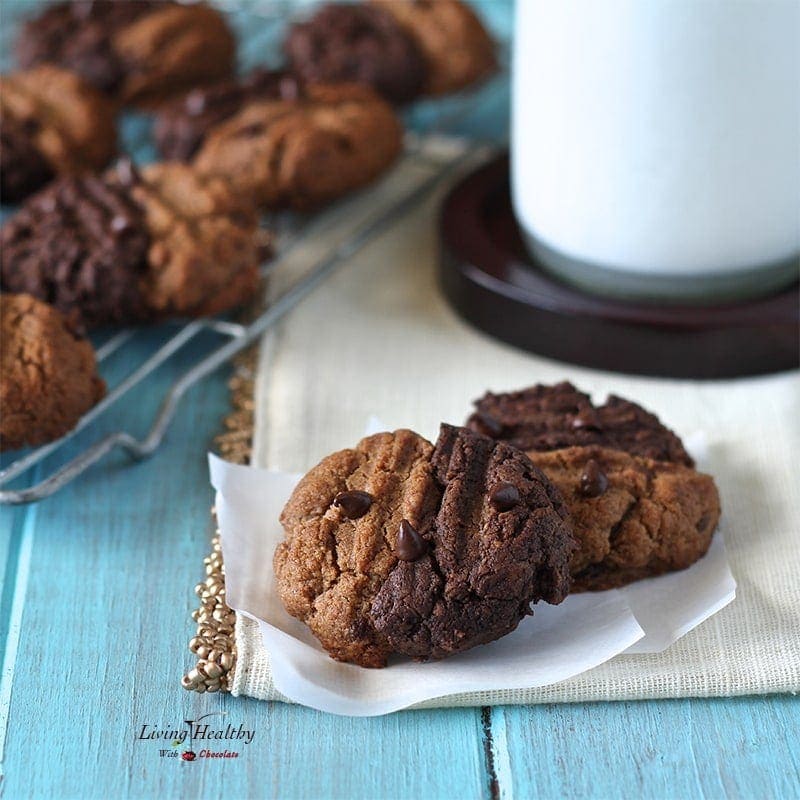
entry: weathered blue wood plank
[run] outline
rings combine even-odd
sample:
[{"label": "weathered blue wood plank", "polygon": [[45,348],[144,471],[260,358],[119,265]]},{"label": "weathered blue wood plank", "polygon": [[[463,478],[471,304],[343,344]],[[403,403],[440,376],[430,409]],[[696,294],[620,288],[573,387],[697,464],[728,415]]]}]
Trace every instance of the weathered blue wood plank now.
[{"label": "weathered blue wood plank", "polygon": [[704,700],[699,699],[497,708],[492,709],[492,737],[496,752],[494,760],[502,797],[527,798],[642,798],[800,798],[800,698],[770,695],[763,697]]}]

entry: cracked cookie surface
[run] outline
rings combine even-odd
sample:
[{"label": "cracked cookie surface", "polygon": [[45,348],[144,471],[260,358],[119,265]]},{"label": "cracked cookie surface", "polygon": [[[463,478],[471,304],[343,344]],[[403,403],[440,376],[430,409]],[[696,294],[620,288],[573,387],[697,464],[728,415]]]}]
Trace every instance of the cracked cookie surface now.
[{"label": "cracked cookie surface", "polygon": [[381,668],[393,652],[422,660],[441,658],[496,639],[513,630],[538,599],[558,604],[569,590],[569,561],[574,545],[567,514],[557,490],[521,452],[461,428],[443,425],[436,446],[409,430],[366,437],[354,448],[328,456],[301,480],[280,516],[287,537],[276,550],[274,561],[279,593],[288,612],[306,623],[325,648],[335,659]]},{"label": "cracked cookie surface", "polygon": [[81,416],[105,394],[105,384],[97,374],[94,353],[91,345],[60,312],[28,295],[3,293],[0,297],[0,443],[0,450],[40,444],[59,438],[73,428]]},{"label": "cracked cookie surface", "polygon": [[198,85],[229,76],[234,69],[235,42],[222,14],[204,3],[186,4],[148,0],[73,0],[51,5],[42,14],[26,23],[17,42],[18,60],[25,67],[45,62],[57,64],[82,76],[87,82],[123,103],[147,104],[159,101]]},{"label": "cracked cookie surface", "polygon": [[42,65],[31,69],[0,76],[0,113],[3,147],[0,153],[0,191],[4,202],[17,202],[38,189],[57,174],[73,174],[100,169],[108,163],[116,150],[116,133],[113,108],[110,101],[73,73],[50,65]]},{"label": "cracked cookie surface", "polygon": [[372,181],[389,168],[399,154],[402,143],[402,129],[391,107],[369,88],[353,84],[306,85],[297,98],[251,101],[234,115],[209,131],[193,162],[200,173],[227,179],[239,195],[249,197],[260,207],[309,210],[331,201]]},{"label": "cracked cookie surface", "polygon": [[635,403],[613,395],[609,396],[602,406],[594,406],[590,397],[567,381],[553,385],[537,385],[518,391],[499,394],[488,392],[474,403],[476,410],[465,423],[472,429],[525,451],[545,451],[577,446],[595,445],[620,450],[648,458],[693,466],[694,462],[685,449],[680,439],[654,415]]},{"label": "cracked cookie surface", "polygon": [[706,554],[720,517],[720,502],[717,489],[712,477],[682,465],[638,457],[625,452],[597,447],[573,447],[549,452],[529,452],[530,458],[559,489],[570,512],[578,545],[572,559],[573,591],[600,590],[618,587],[639,579],[686,568]]}]

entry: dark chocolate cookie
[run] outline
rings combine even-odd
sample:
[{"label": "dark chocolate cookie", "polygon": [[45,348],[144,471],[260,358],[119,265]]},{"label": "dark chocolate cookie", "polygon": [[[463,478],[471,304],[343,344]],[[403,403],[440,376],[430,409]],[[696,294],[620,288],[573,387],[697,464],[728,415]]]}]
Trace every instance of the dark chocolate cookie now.
[{"label": "dark chocolate cookie", "polygon": [[98,89],[125,103],[151,103],[187,90],[193,86],[229,76],[234,66],[235,42],[222,14],[206,4],[185,4],[147,0],[72,0],[53,5],[25,25],[17,43],[17,53],[20,63],[26,67],[46,62],[57,64],[75,72]]},{"label": "dark chocolate cookie", "polygon": [[669,461],[690,466],[694,464],[679,438],[653,415],[635,403],[613,395],[608,397],[604,405],[595,407],[589,395],[582,393],[568,381],[553,386],[537,385],[519,391],[502,394],[487,393],[474,403],[476,409],[466,424],[472,429],[525,451],[546,451],[575,446],[595,445],[620,450],[655,460]]},{"label": "dark chocolate cookie", "polygon": [[370,667],[382,667],[394,652],[421,660],[439,659],[511,633],[537,600],[559,603],[570,589],[569,561],[575,545],[567,515],[558,491],[523,453],[462,428],[443,425],[435,447],[417,434],[406,430],[366,437],[355,448],[328,456],[301,480],[280,516],[287,538],[276,550],[274,561],[280,595],[288,612],[306,623],[332,657]]},{"label": "dark chocolate cookie", "polygon": [[0,450],[40,444],[59,438],[73,428],[83,414],[91,408],[105,394],[105,384],[97,374],[94,353],[90,343],[80,335],[70,321],[52,307],[27,295],[1,294],[0,299],[0,433]]},{"label": "dark chocolate cookie", "polygon": [[0,155],[0,194],[4,203],[20,201],[59,174],[77,174],[104,168],[116,150],[116,135],[113,106],[110,101],[73,73],[50,65],[42,65],[25,71],[0,76],[0,134],[3,146]]},{"label": "dark chocolate cookie", "polygon": [[154,128],[154,134],[160,153],[167,159],[187,161],[193,156],[213,128],[238,113],[248,102],[260,100],[296,100],[303,95],[302,81],[284,71],[256,69],[243,78],[220,82],[209,86],[194,89],[184,97],[167,104],[159,111]]},{"label": "dark chocolate cookie", "polygon": [[573,447],[549,452],[530,452],[530,458],[559,489],[569,509],[579,547],[572,556],[573,591],[598,590],[618,587],[639,579],[687,568],[706,553],[720,517],[720,499],[712,477],[683,465],[644,458],[620,451],[594,447]]},{"label": "dark chocolate cookie", "polygon": [[77,313],[83,325],[89,327],[112,323],[123,323],[145,317],[145,307],[140,284],[145,271],[149,242],[143,210],[133,199],[128,188],[98,176],[63,177],[31,198],[4,224],[0,233],[0,284],[3,290],[30,294],[69,314]]},{"label": "dark chocolate cookie", "polygon": [[320,7],[308,20],[297,23],[290,28],[284,46],[291,69],[309,82],[331,83],[345,81],[367,84],[392,103],[402,104],[411,101],[421,93],[427,76],[425,60],[416,42],[389,12],[379,7],[362,4],[333,3]]},{"label": "dark chocolate cookie", "polygon": [[183,164],[158,164],[147,167],[141,175],[130,165],[125,163],[105,175],[62,178],[28,200],[0,231],[0,284],[4,290],[29,293],[65,311],[77,315],[86,327],[160,319],[169,316],[198,316],[213,313],[241,303],[253,294],[257,281],[258,247],[254,208],[235,197],[223,181],[203,178]]}]

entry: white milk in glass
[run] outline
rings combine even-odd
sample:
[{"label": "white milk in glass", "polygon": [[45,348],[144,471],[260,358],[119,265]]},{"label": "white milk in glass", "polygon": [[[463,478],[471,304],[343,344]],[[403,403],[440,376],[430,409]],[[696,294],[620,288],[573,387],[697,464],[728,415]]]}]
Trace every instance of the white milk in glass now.
[{"label": "white milk in glass", "polygon": [[517,0],[513,81],[513,206],[531,248],[547,267],[568,280],[595,291],[629,297],[721,300],[775,289],[797,277],[800,251],[800,0]]}]

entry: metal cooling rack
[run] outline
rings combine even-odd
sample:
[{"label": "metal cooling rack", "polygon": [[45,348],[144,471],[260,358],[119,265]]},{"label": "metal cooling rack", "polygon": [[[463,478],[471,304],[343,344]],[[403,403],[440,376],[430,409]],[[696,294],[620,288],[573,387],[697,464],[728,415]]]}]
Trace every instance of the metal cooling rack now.
[{"label": "metal cooling rack", "polygon": [[[454,153],[432,155],[428,145],[470,114],[490,91],[496,94],[498,81],[507,81],[507,69],[502,68],[496,76],[475,91],[458,94],[439,101],[425,101],[405,111],[405,122],[417,131],[408,135],[401,165],[416,164],[430,172],[430,176],[394,198],[356,226],[343,242],[317,261],[275,299],[252,321],[245,325],[220,318],[205,318],[179,323],[168,323],[160,327],[177,329],[152,352],[130,370],[64,437],[21,455],[0,470],[0,504],[22,504],[42,500],[70,483],[111,452],[120,449],[136,460],[146,459],[158,450],[186,392],[265,333],[362,248],[467,163],[493,151],[498,143],[471,141]],[[174,381],[166,393],[147,433],[139,439],[123,428],[95,440],[63,464],[48,470],[46,476],[20,488],[5,488],[66,445],[82,431],[87,430],[114,405],[202,334],[210,332],[224,342],[207,354],[201,356]],[[266,219],[269,230],[277,232],[275,255],[261,267],[264,278],[277,272],[293,250],[313,241],[322,217],[341,210],[334,208],[315,217],[302,218],[289,214],[278,214]],[[122,136],[126,152],[143,155],[144,161],[153,155],[147,119],[133,117],[123,122]],[[149,328],[116,330],[96,345],[96,359],[101,369],[108,359],[132,340],[147,335]],[[286,3],[280,2],[268,6],[258,5],[259,24],[272,23],[271,36],[285,20]],[[239,18],[246,12],[240,6],[233,16],[234,27],[244,30],[247,22]],[[501,52],[501,65],[507,63]]]}]

